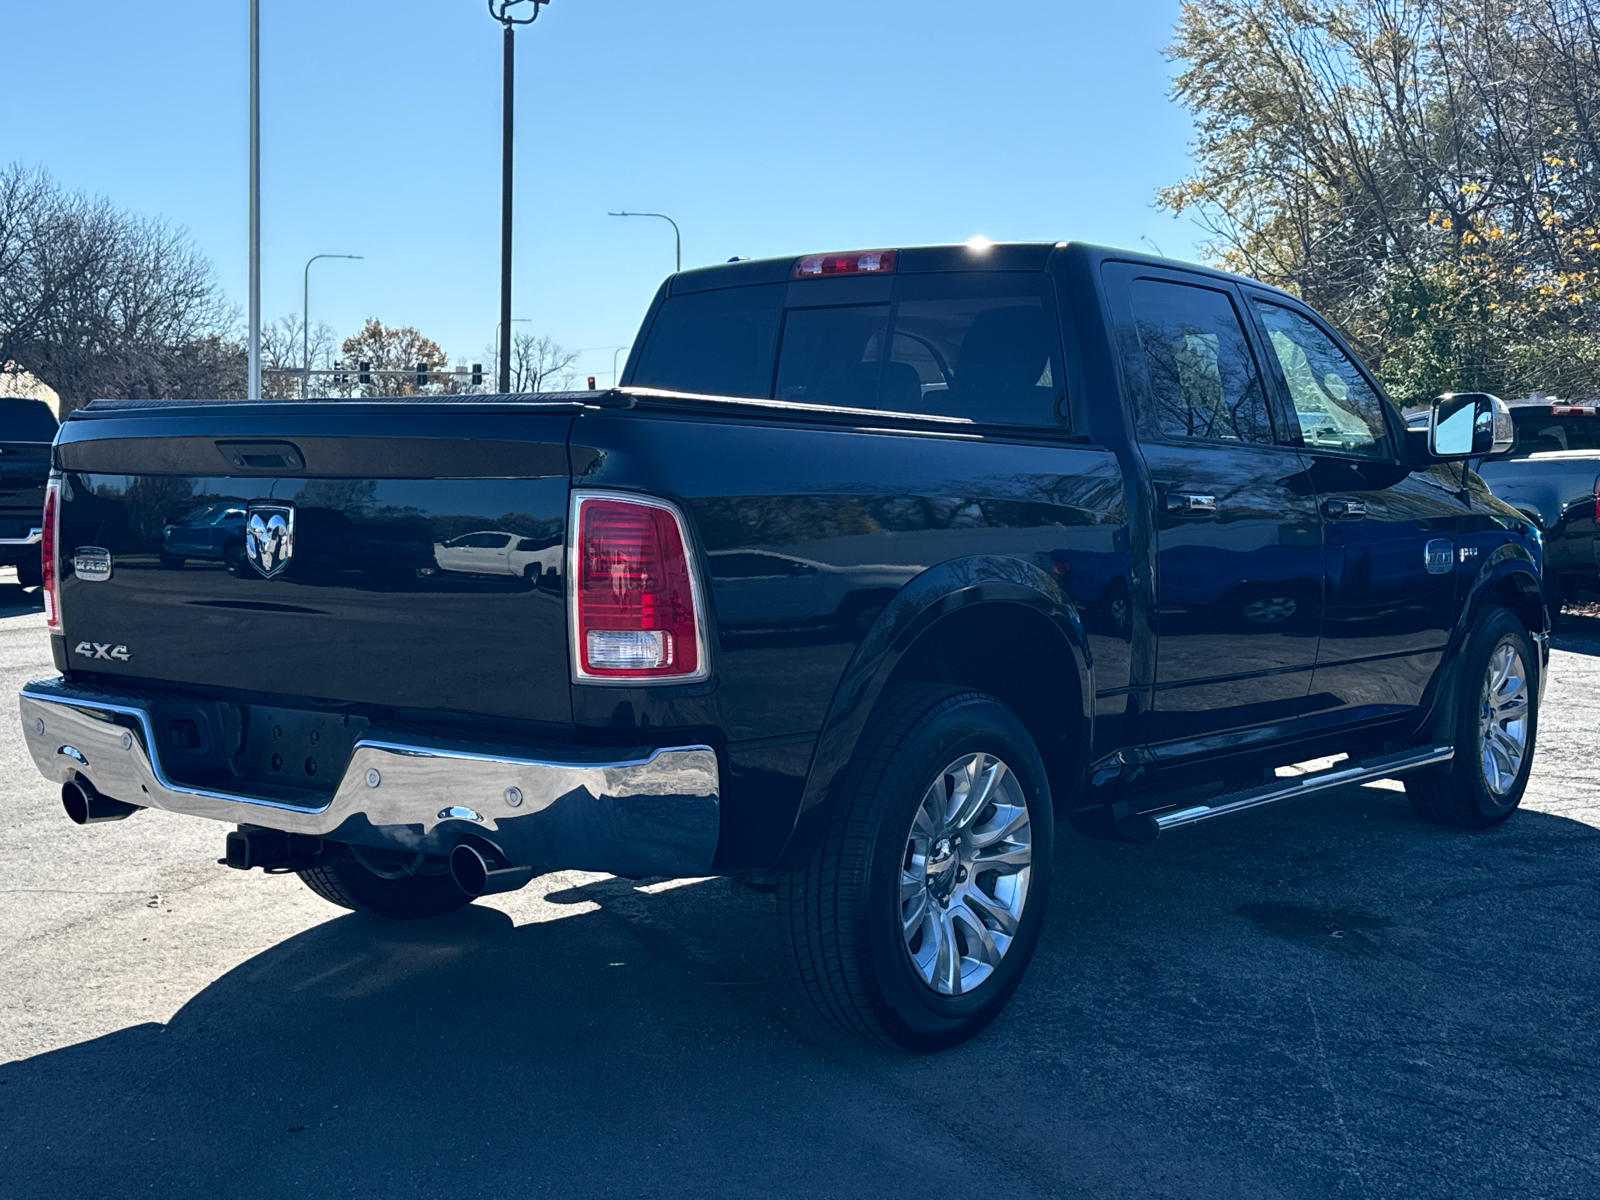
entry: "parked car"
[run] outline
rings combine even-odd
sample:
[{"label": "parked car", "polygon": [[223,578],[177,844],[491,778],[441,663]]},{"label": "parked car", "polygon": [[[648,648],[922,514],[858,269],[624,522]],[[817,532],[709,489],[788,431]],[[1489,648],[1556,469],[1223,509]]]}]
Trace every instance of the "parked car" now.
[{"label": "parked car", "polygon": [[[1461,464],[1511,447],[1510,428],[1482,398],[1439,400],[1430,432],[1407,437],[1400,414],[1330,326],[1292,296],[1216,271],[1080,245],[1008,244],[856,252],[726,264],[671,276],[651,303],[618,390],[391,401],[92,403],[63,426],[46,511],[50,643],[60,675],[25,686],[20,711],[28,748],[76,822],[111,821],[150,807],[226,821],[229,865],[290,872],[335,905],[395,918],[435,916],[563,867],[637,877],[730,875],[776,891],[779,939],[820,1011],[846,1031],[925,1051],[980,1030],[1012,996],[1038,940],[1051,890],[1057,814],[1088,836],[1135,842],[1339,785],[1400,777],[1418,814],[1438,824],[1478,830],[1504,821],[1520,803],[1532,761],[1548,645],[1539,530]],[[498,528],[505,513],[559,532],[559,587],[452,589],[414,565],[414,541],[434,560],[461,527]],[[177,516],[201,492],[246,510],[247,565],[238,572],[125,570],[152,553],[159,520],[117,518],[132,502]],[[803,618],[842,609],[853,591],[873,597],[847,631],[820,641]],[[401,567],[386,583],[364,573],[385,552]],[[1331,756],[1338,765],[1279,776],[1277,769]]]},{"label": "parked car", "polygon": [[50,449],[59,425],[51,407],[43,401],[24,398],[0,398],[0,566],[13,566],[23,587],[39,586],[41,582],[40,548],[43,499],[50,466]]},{"label": "parked car", "polygon": [[563,540],[523,536],[505,531],[477,531],[455,537],[434,545],[434,558],[439,569],[469,574],[506,575],[537,581],[547,570],[557,572],[566,551]]},{"label": "parked car", "polygon": [[170,569],[182,568],[190,559],[230,564],[236,568],[244,563],[247,510],[235,500],[204,504],[186,514],[177,522],[163,527],[159,563]]}]

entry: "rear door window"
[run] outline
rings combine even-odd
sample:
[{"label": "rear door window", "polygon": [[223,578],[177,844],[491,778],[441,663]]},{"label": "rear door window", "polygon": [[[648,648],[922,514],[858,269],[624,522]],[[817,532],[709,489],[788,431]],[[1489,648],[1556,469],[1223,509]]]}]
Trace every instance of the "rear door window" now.
[{"label": "rear door window", "polygon": [[1147,382],[1145,422],[1165,437],[1264,443],[1273,442],[1273,432],[1261,379],[1242,324],[1228,293],[1213,288],[1161,280],[1137,279],[1131,283],[1130,296]]}]

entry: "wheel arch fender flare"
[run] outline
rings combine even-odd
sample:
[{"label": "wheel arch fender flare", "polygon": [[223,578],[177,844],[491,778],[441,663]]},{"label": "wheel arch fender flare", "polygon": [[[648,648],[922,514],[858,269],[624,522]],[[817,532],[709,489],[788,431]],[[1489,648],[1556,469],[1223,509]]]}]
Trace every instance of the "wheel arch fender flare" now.
[{"label": "wheel arch fender flare", "polygon": [[1548,633],[1548,625],[1540,566],[1526,547],[1514,542],[1505,542],[1487,555],[1468,585],[1450,642],[1451,654],[1459,652],[1474,623],[1486,604],[1497,600],[1508,604],[1536,635]]},{"label": "wheel arch fender flare", "polygon": [[[1446,649],[1445,662],[1431,686],[1432,695],[1426,706],[1429,714],[1421,727],[1427,736],[1448,740],[1456,722],[1459,662],[1468,637],[1487,606],[1496,602],[1510,608],[1524,622],[1541,651],[1548,651],[1548,623],[1538,563],[1523,545],[1507,542],[1495,548],[1484,560],[1469,584]],[[1542,652],[1538,666],[1541,692],[1544,679],[1545,656]]]},{"label": "wheel arch fender flare", "polygon": [[796,867],[825,827],[835,780],[849,762],[882,691],[907,653],[944,618],[977,605],[1020,606],[1045,616],[1073,661],[1078,701],[1073,713],[1084,746],[1088,745],[1093,707],[1093,662],[1082,619],[1075,603],[1043,569],[1024,560],[1002,556],[982,555],[951,560],[926,569],[905,584],[886,605],[858,645],[835,690],[816,743],[793,830],[779,858],[778,870]]}]

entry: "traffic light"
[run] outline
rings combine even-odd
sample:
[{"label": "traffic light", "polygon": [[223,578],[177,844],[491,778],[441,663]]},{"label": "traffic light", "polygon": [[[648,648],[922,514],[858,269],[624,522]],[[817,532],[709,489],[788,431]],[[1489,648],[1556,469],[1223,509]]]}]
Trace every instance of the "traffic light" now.
[{"label": "traffic light", "polygon": [[588,390],[596,390],[596,376],[587,376],[587,382]]},{"label": "traffic light", "polygon": [[372,365],[370,361],[360,361],[358,379],[360,384],[365,385],[370,385],[372,381]]},{"label": "traffic light", "polygon": [[477,387],[482,386],[484,379],[483,367],[481,363],[473,363],[471,369],[471,380],[472,386]]},{"label": "traffic light", "polygon": [[415,383],[419,389],[428,385],[428,368],[426,362],[419,362],[416,364]]},{"label": "traffic light", "polygon": [[343,386],[346,382],[346,377],[342,369],[343,365],[342,361],[336,361],[333,365],[333,372],[331,378],[331,383],[335,386]]}]

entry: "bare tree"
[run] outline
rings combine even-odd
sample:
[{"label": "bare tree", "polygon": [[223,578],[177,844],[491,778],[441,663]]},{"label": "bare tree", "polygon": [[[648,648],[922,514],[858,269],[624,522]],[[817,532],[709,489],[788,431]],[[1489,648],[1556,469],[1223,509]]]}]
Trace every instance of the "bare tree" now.
[{"label": "bare tree", "polygon": [[[306,335],[300,314],[290,313],[264,327],[262,333],[263,394],[271,398],[287,398],[299,395],[303,370],[307,364],[314,370],[324,370],[332,366],[339,341],[332,327],[324,321],[315,322]],[[327,391],[326,376],[313,376],[310,382],[311,394]]]},{"label": "bare tree", "polygon": [[520,334],[513,337],[511,372],[512,391],[518,393],[532,393],[569,389],[573,382],[572,366],[579,356],[576,352],[567,351],[550,337],[530,334]]},{"label": "bare tree", "polygon": [[186,232],[163,221],[121,212],[106,199],[62,190],[45,171],[13,165],[0,172],[0,360],[25,369],[56,390],[68,410],[94,397],[231,396],[244,391],[244,354],[234,333],[236,320],[216,284],[211,264],[199,253]]}]

